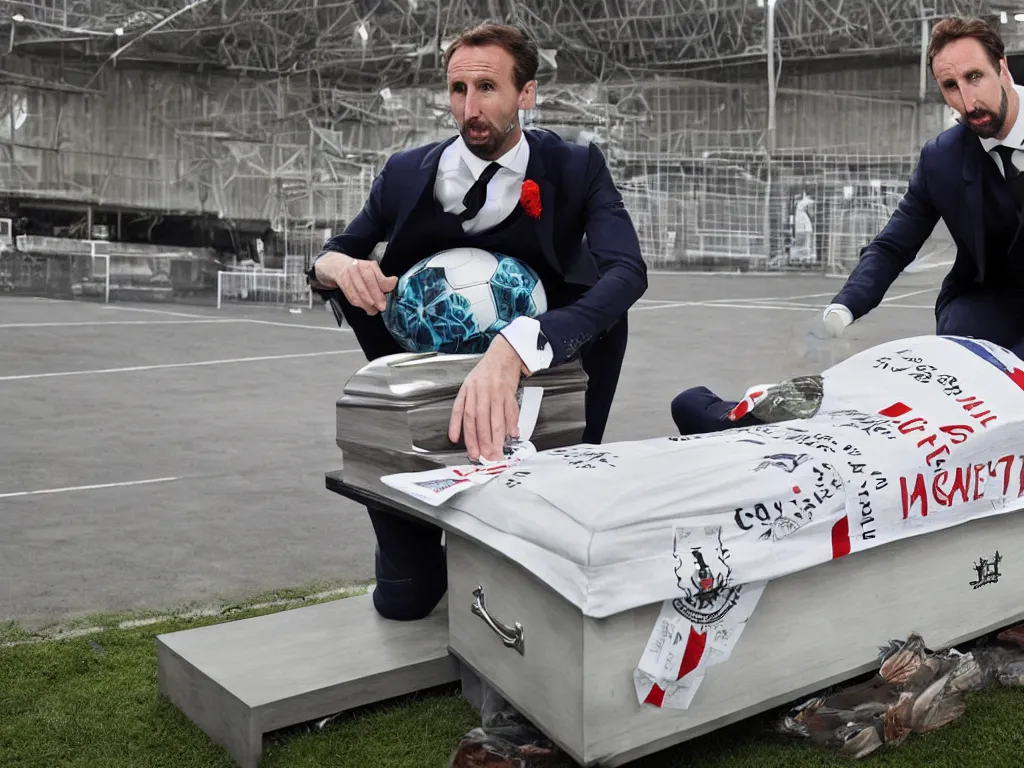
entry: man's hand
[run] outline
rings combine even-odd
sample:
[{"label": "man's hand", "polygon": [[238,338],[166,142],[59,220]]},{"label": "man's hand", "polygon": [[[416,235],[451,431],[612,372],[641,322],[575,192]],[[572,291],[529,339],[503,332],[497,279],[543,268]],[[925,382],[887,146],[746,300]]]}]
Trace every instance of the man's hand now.
[{"label": "man's hand", "polygon": [[363,309],[369,316],[385,311],[386,305],[385,295],[396,288],[398,277],[384,275],[376,261],[369,259],[356,259],[340,253],[330,252],[318,260],[315,267],[316,279],[328,288],[338,287],[352,306]]},{"label": "man's hand", "polygon": [[449,438],[453,443],[458,442],[461,431],[464,435],[469,460],[474,461],[481,457],[496,461],[502,459],[506,435],[518,439],[519,406],[516,397],[521,374],[529,374],[515,350],[500,333],[492,342],[488,350],[463,382],[453,407],[449,427]]}]

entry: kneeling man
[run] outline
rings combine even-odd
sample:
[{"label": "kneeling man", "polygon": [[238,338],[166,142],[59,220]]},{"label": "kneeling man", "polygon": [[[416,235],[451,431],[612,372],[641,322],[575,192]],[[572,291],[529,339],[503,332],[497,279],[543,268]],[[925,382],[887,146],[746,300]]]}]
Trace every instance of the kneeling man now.
[{"label": "kneeling man", "polygon": [[[627,340],[627,311],[646,290],[647,279],[637,234],[599,148],[569,143],[546,130],[522,130],[518,115],[535,106],[538,49],[516,27],[486,24],[461,35],[444,53],[451,111],[459,127],[458,137],[392,155],[376,178],[365,207],[343,233],[329,240],[310,272],[311,285],[340,309],[369,360],[404,351],[387,331],[380,314],[399,277],[419,260],[452,247],[474,247],[514,257],[536,269],[546,290],[549,310],[537,318],[519,317],[499,334],[461,387],[451,418],[449,439],[464,439],[470,459],[500,459],[505,438],[515,430],[516,393],[522,376],[579,358],[588,375],[583,442],[601,442],[617,385]],[[368,508],[377,539],[375,605],[382,616],[403,621],[428,616],[447,590],[446,566],[440,528],[403,517],[383,508]],[[527,181],[537,185],[541,205],[521,205],[521,191]],[[389,241],[379,265],[370,257],[375,246]]]}]

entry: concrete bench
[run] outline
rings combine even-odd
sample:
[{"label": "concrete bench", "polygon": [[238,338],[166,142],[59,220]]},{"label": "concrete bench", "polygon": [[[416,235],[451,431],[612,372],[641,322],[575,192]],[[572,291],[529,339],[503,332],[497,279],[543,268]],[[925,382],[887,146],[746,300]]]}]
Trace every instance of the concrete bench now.
[{"label": "concrete bench", "polygon": [[448,652],[448,620],[446,600],[426,619],[414,622],[386,621],[377,614],[369,594],[256,617],[157,636],[159,690],[216,743],[224,746],[242,768],[257,768],[261,760],[264,734],[354,708],[460,680],[459,664]]}]

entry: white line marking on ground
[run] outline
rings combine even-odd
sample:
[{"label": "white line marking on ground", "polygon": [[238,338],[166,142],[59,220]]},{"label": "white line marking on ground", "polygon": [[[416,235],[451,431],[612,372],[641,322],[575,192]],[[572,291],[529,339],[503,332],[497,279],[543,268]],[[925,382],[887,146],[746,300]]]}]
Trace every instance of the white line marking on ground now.
[{"label": "white line marking on ground", "polygon": [[760,297],[742,297],[722,299],[710,299],[704,300],[708,303],[731,302],[736,303],[753,302],[751,303],[764,302],[791,302],[799,299],[829,297],[835,296],[835,292],[823,292],[821,293],[807,294],[788,296]]},{"label": "white line marking on ground", "polygon": [[[934,305],[920,305],[892,303],[882,303],[875,311],[882,309],[929,309],[934,310]],[[784,306],[786,307],[810,309],[815,309],[820,311],[824,309],[823,305],[799,303],[793,302]],[[768,305],[757,305],[768,310],[774,307]],[[758,306],[751,306],[750,309],[756,309]]]},{"label": "white line marking on ground", "polygon": [[734,302],[736,303],[717,302],[719,303],[702,303],[701,306],[710,307],[718,307],[738,309],[746,309],[755,310],[759,309],[785,311],[795,311],[806,312],[810,310],[816,310],[820,311],[823,308],[816,305],[803,305],[796,303],[791,303],[757,304]]},{"label": "white line marking on ground", "polygon": [[[307,325],[280,321],[261,320],[249,318],[232,318],[231,322],[242,322],[272,326],[302,329],[341,332],[351,332],[351,329],[347,327]],[[207,318],[211,322],[216,322],[219,318],[212,318],[208,315],[192,315],[164,310],[132,307],[110,306],[104,306],[104,309],[156,313],[178,316]]]},{"label": "white line marking on ground", "polygon": [[800,306],[796,305],[783,305],[736,303],[724,303],[725,299],[715,303],[699,301],[687,302],[678,302],[647,306],[631,309],[630,313],[682,307],[726,308],[756,310],[777,310],[806,312],[810,309],[821,309],[813,305]]},{"label": "white line marking on ground", "polygon": [[748,271],[742,272],[738,270],[733,271],[727,270],[675,270],[647,269],[647,275],[670,276],[683,278],[692,276],[711,277],[718,277],[734,279],[739,278],[784,278],[795,279],[807,278],[811,279],[828,276],[824,273],[819,271],[811,272],[792,272],[779,270],[773,271]]},{"label": "white line marking on ground", "polygon": [[165,315],[178,317],[207,319],[218,319],[208,314],[189,313],[158,309],[117,306],[106,304],[104,305],[99,305],[102,310],[109,311],[131,311]]},{"label": "white line marking on ground", "polygon": [[914,309],[934,311],[936,306],[932,305],[896,304],[883,304],[880,308],[891,309]]},{"label": "white line marking on ground", "polygon": [[0,382],[35,379],[98,374],[121,373],[219,365],[239,363],[305,358],[330,355],[339,355],[360,352],[359,348],[306,353],[300,353],[252,357],[178,363],[160,364],[102,369],[85,370],[4,376],[0,376]]},{"label": "white line marking on ground", "polygon": [[927,265],[933,257],[947,249],[944,247],[940,248],[935,248],[925,253],[919,252],[913,261],[905,267],[904,272],[914,273],[929,268]]},{"label": "white line marking on ground", "polygon": [[937,262],[929,262],[924,264],[916,265],[913,263],[904,270],[905,273],[913,274],[924,271],[951,266],[956,260],[951,259]]},{"label": "white line marking on ground", "polygon": [[883,304],[893,301],[932,292],[939,290],[938,288],[932,287],[887,297],[882,300]]},{"label": "white line marking on ground", "polygon": [[185,320],[148,320],[126,321],[94,321],[72,322],[33,322],[0,324],[0,329],[59,327],[94,326],[122,326],[145,325],[178,325],[201,324],[232,323],[247,322],[242,319],[206,319],[202,320],[192,319]]},{"label": "white line marking on ground", "polygon": [[[798,311],[798,312],[821,311],[825,308],[821,305],[792,303],[775,305],[771,304],[688,302],[675,302],[656,305],[632,308],[629,314],[656,310],[691,307],[710,308],[724,308],[746,310]],[[933,305],[922,305],[886,303],[879,306],[879,309],[914,309],[935,310]]]},{"label": "white line marking on ground", "polygon": [[247,322],[257,324],[274,326],[279,327],[303,329],[336,332],[352,332],[350,327],[326,326],[321,326],[301,324],[278,321],[273,321],[250,319],[242,319],[241,322]]},{"label": "white line marking on ground", "polygon": [[907,273],[913,274],[954,264],[954,259],[950,259],[943,261],[933,262],[932,259],[944,256],[955,250],[955,243],[951,242],[933,249],[925,254],[919,254],[916,259],[903,270]]},{"label": "white line marking on ground", "polygon": [[[822,292],[824,293],[805,294],[790,296],[746,297],[731,297],[700,300],[692,303],[701,305],[706,304],[712,305],[720,303],[758,303],[762,302],[787,303],[797,299],[827,297],[835,296],[835,292]],[[681,303],[674,299],[639,299],[636,303],[659,305],[676,304]]]},{"label": "white line marking on ground", "polygon": [[179,480],[179,477],[162,477],[162,478],[89,485],[6,493],[0,494],[0,498],[10,498],[81,491],[134,486],[169,482]]},{"label": "white line marking on ground", "polygon": [[672,308],[696,306],[701,306],[701,303],[697,302],[668,302],[664,303],[639,307],[634,306],[629,310],[630,314],[634,314],[640,312]]}]

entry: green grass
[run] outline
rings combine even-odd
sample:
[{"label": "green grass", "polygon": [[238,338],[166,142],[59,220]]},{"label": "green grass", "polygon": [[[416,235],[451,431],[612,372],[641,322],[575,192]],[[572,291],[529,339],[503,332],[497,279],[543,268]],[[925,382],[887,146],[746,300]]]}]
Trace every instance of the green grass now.
[{"label": "green grass", "polygon": [[[155,639],[158,634],[225,620],[221,618],[176,619],[129,630],[112,628],[77,638],[19,645],[0,649],[0,766],[7,768],[232,768],[234,761],[157,693]],[[319,731],[304,726],[270,736],[266,749],[266,768],[427,768],[445,765],[460,736],[479,723],[477,714],[450,688],[346,714]],[[971,696],[965,718],[933,734],[912,737],[900,748],[883,750],[855,765],[894,768],[1018,768],[1024,761],[1024,690],[996,689]],[[765,715],[727,728],[633,764],[632,768],[826,768],[853,764],[821,750],[785,740],[771,733],[772,715]],[[0,628],[7,641],[26,639],[28,634],[14,625]],[[234,619],[273,611],[239,609],[227,618]],[[114,627],[112,617],[98,626]],[[79,625],[97,626],[95,619]]]}]

